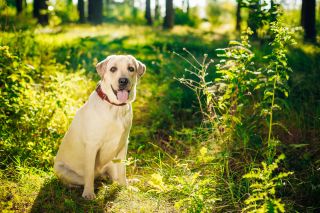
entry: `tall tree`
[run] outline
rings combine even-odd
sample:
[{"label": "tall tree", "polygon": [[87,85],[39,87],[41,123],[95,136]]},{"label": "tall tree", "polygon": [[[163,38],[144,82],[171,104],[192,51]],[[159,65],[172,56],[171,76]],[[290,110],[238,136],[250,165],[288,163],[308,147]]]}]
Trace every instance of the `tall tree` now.
[{"label": "tall tree", "polygon": [[84,0],[78,0],[78,4],[77,6],[79,17],[79,21],[80,23],[84,23],[85,21],[85,17],[84,4]]},{"label": "tall tree", "polygon": [[236,17],[236,29],[237,31],[241,31],[241,19],[242,21],[241,12],[242,0],[237,0],[237,4]]},{"label": "tall tree", "polygon": [[173,28],[174,24],[174,15],[173,0],[166,0],[166,13],[165,15],[163,27],[167,29],[169,29]]},{"label": "tall tree", "polygon": [[34,18],[38,18],[39,14],[40,14],[39,9],[39,0],[33,0],[33,16]]},{"label": "tall tree", "polygon": [[306,8],[305,10],[306,5],[306,1],[303,0],[302,3],[301,7],[300,22],[301,26],[305,27],[304,26],[305,16],[305,12]]},{"label": "tall tree", "polygon": [[151,9],[150,0],[146,0],[146,4],[145,17],[147,21],[148,26],[149,25],[152,25],[153,21],[152,22]]},{"label": "tall tree", "polygon": [[88,20],[93,23],[97,24],[102,23],[102,19],[103,17],[102,13],[103,9],[103,1],[101,0],[89,0],[88,3]]},{"label": "tall tree", "polygon": [[16,0],[16,4],[17,14],[20,14],[23,10],[23,0]]},{"label": "tall tree", "polygon": [[48,5],[46,0],[34,0],[33,3],[33,16],[38,19],[38,22],[42,25],[47,25],[49,20],[48,11]]},{"label": "tall tree", "polygon": [[301,25],[303,26],[304,30],[304,37],[305,41],[312,42],[316,42],[316,15],[315,17],[316,9],[316,0],[304,0],[302,1],[301,12]]},{"label": "tall tree", "polygon": [[160,7],[159,0],[155,0],[155,5],[154,18],[155,20],[159,20],[160,16]]}]

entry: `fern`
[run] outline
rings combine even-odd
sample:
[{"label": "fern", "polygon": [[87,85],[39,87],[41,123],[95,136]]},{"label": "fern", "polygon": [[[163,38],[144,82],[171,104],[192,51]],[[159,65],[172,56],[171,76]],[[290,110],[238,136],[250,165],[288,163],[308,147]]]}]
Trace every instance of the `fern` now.
[{"label": "fern", "polygon": [[266,165],[268,164],[262,161],[262,168],[256,168],[251,171],[242,177],[251,181],[250,188],[252,192],[249,196],[245,201],[246,207],[241,211],[250,213],[259,212],[285,212],[285,205],[283,204],[281,199],[276,197],[276,188],[284,185],[283,179],[294,173],[292,172],[282,172],[276,173],[279,167],[279,163],[286,157],[282,153],[272,164]]}]

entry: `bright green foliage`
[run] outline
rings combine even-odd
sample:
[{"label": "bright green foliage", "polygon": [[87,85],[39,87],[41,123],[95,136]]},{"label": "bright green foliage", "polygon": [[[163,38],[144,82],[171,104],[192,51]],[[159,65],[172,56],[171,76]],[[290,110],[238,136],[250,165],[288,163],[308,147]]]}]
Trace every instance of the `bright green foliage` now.
[{"label": "bright green foliage", "polygon": [[196,27],[198,26],[200,22],[200,18],[197,15],[197,8],[194,8],[190,9],[189,13],[185,12],[181,9],[179,8],[175,8],[175,17],[174,23],[177,25],[186,25],[194,27]]},{"label": "bright green foliage", "polygon": [[[136,25],[145,23],[143,11],[132,6],[132,0],[113,4],[104,9],[105,21],[110,23],[96,26],[64,23],[75,20],[77,13],[75,5],[67,5],[64,0],[50,1],[50,26],[44,28],[36,25],[36,20],[24,13],[16,17],[14,7],[6,8],[2,4],[15,4],[11,1],[0,1],[1,28],[0,44],[1,48],[0,67],[0,110],[0,207],[1,211],[36,212],[239,212],[246,206],[259,204],[263,211],[275,212],[275,207],[280,212],[284,206],[287,212],[314,210],[319,207],[319,172],[318,139],[320,123],[319,96],[320,47],[300,43],[293,51],[286,52],[291,42],[290,30],[278,24],[270,25],[271,9],[260,7],[258,12],[249,15],[258,19],[255,24],[259,25],[257,36],[265,40],[249,42],[251,30],[242,33],[240,41],[231,41],[228,46],[229,39],[239,35],[228,31],[234,20],[235,4],[213,1],[207,2],[208,20],[214,25],[202,24],[197,29],[186,26],[176,26],[170,31]],[[138,178],[141,182],[131,183],[127,188],[97,180],[95,186],[98,198],[90,202],[81,198],[82,188],[70,189],[61,184],[52,171],[52,161],[61,140],[77,108],[81,106],[93,90],[98,77],[94,69],[94,64],[111,54],[132,54],[147,65],[147,71],[138,86],[137,99],[133,104],[134,118],[128,151],[127,178]],[[194,17],[197,8],[190,8],[189,15],[181,11],[176,16],[180,24],[197,25],[199,20]],[[268,175],[277,154],[285,151],[288,160]],[[253,199],[263,188],[269,200],[264,208],[264,200],[245,203],[245,199],[251,194],[248,200]],[[287,178],[280,173],[287,170],[283,167],[287,167],[296,174],[290,181],[290,188],[280,184]],[[254,175],[261,174],[265,179],[249,178],[252,184],[242,176],[248,172]],[[170,52],[177,51],[180,56],[184,56],[183,46],[189,55],[181,62]],[[275,183],[274,189],[255,184],[265,182],[268,178]],[[183,76],[184,68],[189,68],[183,77],[179,80],[188,87],[182,86],[173,76]],[[290,20],[298,22],[298,11],[283,23]],[[259,173],[255,166],[262,161],[266,162]],[[245,8],[241,15],[245,23],[247,15]],[[220,57],[216,58],[214,50],[219,47],[228,47],[216,50]],[[218,65],[214,67],[210,58],[214,58]],[[294,68],[295,72],[291,73],[287,64]],[[290,90],[286,85],[290,74]],[[256,0],[240,1],[244,3],[248,2],[257,3]],[[243,211],[254,211],[259,206]],[[292,134],[288,137],[286,125]],[[32,4],[28,4],[28,9],[31,13]]]},{"label": "bright green foliage", "polygon": [[271,1],[270,6],[267,1],[253,0],[238,0],[238,1],[241,5],[241,7],[245,7],[249,9],[248,25],[253,31],[255,37],[259,36],[260,37],[267,37],[269,36],[269,32],[270,24],[271,23],[276,21],[279,14],[281,13],[279,9],[280,8],[280,4],[279,3],[275,3],[275,1]]},{"label": "bright green foliage", "polygon": [[213,179],[206,177],[201,177],[200,172],[192,172],[192,173],[176,177],[173,183],[173,189],[171,193],[176,196],[180,198],[177,202],[176,200],[174,207],[181,212],[210,212],[214,209],[214,205],[218,198],[216,198],[214,184],[215,186],[215,182]]},{"label": "bright green foliage", "polygon": [[204,167],[203,166],[213,161],[213,158],[207,153],[207,149],[203,146],[200,150],[197,161],[194,162],[190,161],[184,161],[176,159],[174,164],[175,174],[167,178],[160,173],[156,173],[152,174],[148,183],[152,189],[148,192],[156,192],[160,196],[167,199],[172,200],[174,197],[174,208],[180,212],[213,212],[216,206],[216,202],[221,200],[217,195],[215,187],[217,185],[215,177],[204,175],[199,171],[192,171],[192,164]]},{"label": "bright green foliage", "polygon": [[[67,129],[76,110],[84,101],[89,92],[94,86],[93,82],[85,78],[83,72],[69,74],[59,71],[65,69],[65,66],[60,64],[48,64],[45,70],[38,68],[36,69],[22,61],[22,59],[12,54],[7,46],[0,46],[0,67],[1,71],[0,108],[1,112],[0,121],[2,133],[0,143],[2,152],[7,154],[1,154],[1,161],[0,166],[5,168],[13,163],[17,164],[26,163],[30,166],[40,166],[50,169],[54,154],[58,147],[61,138]],[[32,161],[26,160],[32,158]]]},{"label": "bright green foliage", "polygon": [[222,23],[230,23],[234,21],[235,20],[231,18],[234,14],[234,6],[233,2],[223,1],[207,1],[207,4],[205,9],[206,13],[206,16],[209,22],[214,26],[218,26]]},{"label": "bright green foliage", "polygon": [[72,3],[72,1],[69,1],[57,0],[55,1],[49,1],[48,4],[54,9],[48,11],[50,16],[49,23],[49,25],[53,27],[61,24],[62,23],[70,22],[74,22],[78,20],[78,12],[76,7]]},{"label": "bright green foliage", "polygon": [[[219,121],[228,134],[233,134],[237,137],[242,139],[244,145],[248,144],[253,134],[258,134],[264,137],[265,132],[259,132],[264,122],[265,118],[268,118],[268,134],[266,139],[268,148],[274,155],[274,148],[275,144],[272,139],[272,125],[284,126],[278,122],[274,122],[273,115],[275,110],[282,110],[281,106],[285,103],[284,98],[288,97],[288,88],[287,83],[291,69],[287,66],[287,56],[288,46],[294,44],[292,33],[288,28],[283,26],[277,22],[271,24],[271,30],[274,40],[270,43],[272,50],[270,54],[263,57],[265,65],[257,69],[254,63],[255,56],[250,50],[250,45],[247,37],[252,33],[249,29],[241,38],[241,42],[231,41],[228,48],[222,49],[218,49],[218,56],[223,58],[217,66],[217,72],[222,76],[215,79],[215,83],[213,93],[215,97],[216,101],[213,105],[219,113],[220,117]],[[226,89],[221,91],[222,86]]]},{"label": "bright green foliage", "polygon": [[[221,49],[217,49],[220,60],[216,67],[216,72],[218,75],[213,82],[208,79],[208,68],[211,62],[207,63],[206,55],[201,64],[192,54],[188,52],[195,63],[191,63],[188,59],[181,57],[192,65],[193,70],[185,70],[189,73],[196,77],[196,80],[189,78],[183,78],[177,79],[182,83],[192,89],[197,95],[201,111],[205,115],[206,121],[211,121],[215,138],[219,139],[222,148],[224,152],[232,154],[234,150],[242,149],[246,152],[248,148],[262,147],[255,154],[259,153],[259,158],[266,157],[267,162],[271,163],[276,153],[276,145],[282,143],[272,135],[272,126],[277,125],[283,126],[278,122],[274,122],[274,110],[281,110],[280,106],[288,95],[287,84],[290,69],[287,65],[287,58],[286,56],[288,45],[293,44],[292,38],[290,30],[278,23],[271,23],[271,35],[274,39],[270,44],[272,49],[271,53],[265,56],[262,64],[255,63],[257,58],[251,50],[251,46],[249,42],[249,37],[253,32],[249,29],[243,33],[240,42],[236,41],[231,41],[228,48]],[[241,197],[240,193],[233,191],[236,189],[235,184],[230,166],[232,159],[225,158],[225,171],[228,182],[229,191],[234,203],[236,194]],[[244,159],[253,157],[249,153]],[[272,194],[276,193],[275,188],[272,188]],[[202,153],[207,152],[203,148]],[[281,179],[283,175],[276,177]],[[271,202],[277,203],[275,199]],[[240,185],[238,190],[242,190]],[[204,108],[202,103],[205,103]]]},{"label": "bright green foliage", "polygon": [[150,186],[154,188],[155,192],[159,193],[168,191],[169,190],[171,189],[166,185],[165,185],[164,181],[163,183],[163,178],[160,173],[156,173],[152,174],[149,182],[148,183]]},{"label": "bright green foliage", "polygon": [[251,124],[250,128],[244,127],[243,123],[247,123],[243,120],[248,118],[247,114],[251,114],[255,111],[249,106],[254,106],[253,99],[253,85],[260,73],[255,71],[253,59],[254,55],[250,49],[252,47],[249,43],[249,36],[253,33],[249,28],[241,35],[241,42],[235,41],[231,41],[228,48],[222,49],[217,49],[218,57],[222,58],[216,66],[217,72],[220,76],[214,80],[215,84],[212,88],[212,93],[214,97],[214,102],[212,105],[217,113],[220,128],[223,128],[225,134],[233,135],[239,133],[239,137],[243,140],[243,144],[246,145],[249,141],[250,137],[250,133],[246,133],[245,130],[254,128],[255,127]]},{"label": "bright green foliage", "polygon": [[[176,210],[179,210],[179,212],[210,212],[214,209],[216,201],[221,200],[216,197],[214,185],[216,184],[213,178],[208,177],[204,177],[198,172],[191,172],[188,168],[188,171],[185,171],[178,176],[175,176],[169,179],[167,184],[163,180],[163,176],[158,173],[152,174],[149,182],[148,183],[153,189],[149,191],[154,191],[160,194],[175,198],[174,206]],[[186,164],[182,165],[176,165],[178,166],[187,168]]]},{"label": "bright green foliage", "polygon": [[[0,117],[2,120],[9,116],[16,120],[23,109],[19,109],[19,99],[22,95],[20,92],[20,90],[28,89],[28,84],[34,83],[33,82],[32,78],[27,74],[32,68],[22,63],[18,57],[11,54],[8,46],[0,46],[0,67],[1,71],[0,76],[0,83],[1,87],[0,100],[1,104],[0,107],[1,112]],[[12,122],[10,120],[5,123]]]},{"label": "bright green foliage", "polygon": [[251,181],[250,186],[251,192],[248,198],[244,202],[247,206],[241,210],[244,212],[253,213],[270,213],[285,212],[285,206],[282,202],[280,198],[277,198],[277,188],[284,185],[284,179],[294,172],[277,172],[279,169],[279,163],[286,157],[282,154],[272,163],[268,165],[266,162],[262,162],[262,168],[254,168],[248,173],[242,177]]},{"label": "bright green foliage", "polygon": [[268,155],[270,161],[275,154],[274,146],[277,144],[271,142],[273,141],[272,134],[272,130],[273,126],[277,125],[286,128],[278,122],[274,122],[274,111],[281,110],[284,103],[284,98],[288,97],[288,87],[287,83],[289,78],[289,71],[290,73],[292,68],[288,67],[287,58],[288,46],[296,43],[294,42],[292,31],[289,28],[285,27],[278,22],[273,22],[275,23],[271,23],[271,29],[272,35],[275,39],[270,44],[272,47],[272,52],[268,55],[264,57],[268,63],[268,67],[259,69],[264,76],[266,81],[258,82],[255,88],[256,89],[264,88],[263,99],[260,103],[262,109],[261,114],[264,115],[268,115],[269,119],[268,122],[269,126],[268,131],[268,137],[267,141],[269,150]]}]

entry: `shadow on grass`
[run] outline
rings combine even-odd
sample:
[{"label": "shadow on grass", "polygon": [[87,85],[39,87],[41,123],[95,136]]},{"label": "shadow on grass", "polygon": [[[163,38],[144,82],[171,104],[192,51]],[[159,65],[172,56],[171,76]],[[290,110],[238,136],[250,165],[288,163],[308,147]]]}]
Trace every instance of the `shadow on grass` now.
[{"label": "shadow on grass", "polygon": [[86,200],[82,198],[83,187],[73,188],[69,188],[62,184],[57,178],[52,178],[46,182],[40,190],[35,200],[31,209],[31,212],[37,213],[40,212],[105,212],[107,208],[111,205],[111,202],[115,200],[120,189],[119,185],[113,184],[108,184],[108,185],[100,180],[95,181],[95,191],[97,198],[91,201]]}]

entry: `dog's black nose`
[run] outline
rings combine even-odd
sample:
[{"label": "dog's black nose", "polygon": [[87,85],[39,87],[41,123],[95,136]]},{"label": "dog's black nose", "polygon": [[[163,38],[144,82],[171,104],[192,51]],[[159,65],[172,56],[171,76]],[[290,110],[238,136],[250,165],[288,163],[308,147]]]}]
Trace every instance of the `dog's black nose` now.
[{"label": "dog's black nose", "polygon": [[129,80],[126,78],[119,78],[119,85],[122,86],[126,86],[128,84]]}]

